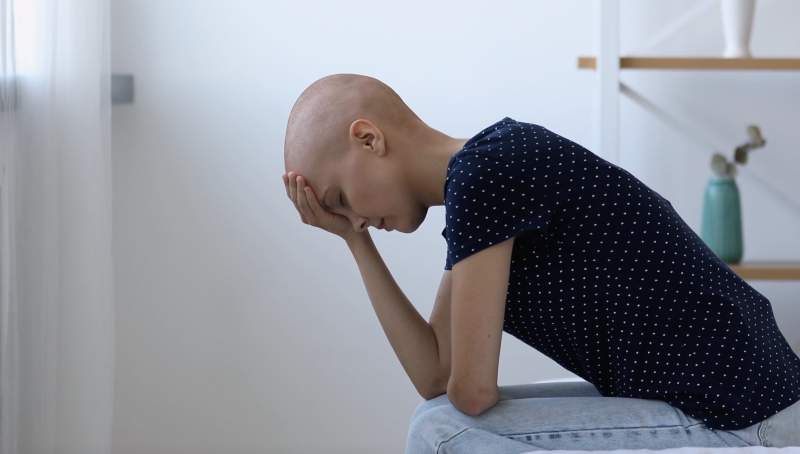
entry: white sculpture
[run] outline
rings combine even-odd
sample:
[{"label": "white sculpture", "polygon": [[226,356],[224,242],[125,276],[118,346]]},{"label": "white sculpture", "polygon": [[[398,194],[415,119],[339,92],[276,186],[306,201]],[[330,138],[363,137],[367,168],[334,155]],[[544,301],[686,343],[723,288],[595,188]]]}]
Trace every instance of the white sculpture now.
[{"label": "white sculpture", "polygon": [[755,0],[721,0],[721,6],[724,36],[725,36],[725,48],[723,56],[727,58],[746,58],[751,57],[749,46],[755,9]]}]

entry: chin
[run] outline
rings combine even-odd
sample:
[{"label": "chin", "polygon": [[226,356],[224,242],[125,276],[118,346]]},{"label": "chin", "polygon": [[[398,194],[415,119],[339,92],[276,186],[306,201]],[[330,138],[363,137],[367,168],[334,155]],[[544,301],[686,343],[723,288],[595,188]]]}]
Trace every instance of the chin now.
[{"label": "chin", "polygon": [[406,225],[402,226],[398,226],[397,231],[408,234],[408,233],[412,233],[418,229],[424,221],[426,217],[427,213],[427,209],[423,209],[425,210],[421,210],[414,215],[408,218],[412,220]]}]

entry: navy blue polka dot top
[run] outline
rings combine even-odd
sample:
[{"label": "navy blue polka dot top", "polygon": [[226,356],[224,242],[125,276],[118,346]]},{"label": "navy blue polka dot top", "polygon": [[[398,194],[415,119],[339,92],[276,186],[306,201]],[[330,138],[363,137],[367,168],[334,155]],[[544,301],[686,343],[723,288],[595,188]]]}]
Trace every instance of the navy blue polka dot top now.
[{"label": "navy blue polka dot top", "polygon": [[504,320],[504,330],[596,386],[602,395],[663,400],[705,423],[711,429],[733,430],[747,427],[774,415],[800,399],[800,361],[777,327],[769,300],[732,272],[685,223],[668,201],[629,173],[574,143],[540,126],[505,118],[472,138],[450,159],[445,186],[447,269],[480,250],[515,236]]}]

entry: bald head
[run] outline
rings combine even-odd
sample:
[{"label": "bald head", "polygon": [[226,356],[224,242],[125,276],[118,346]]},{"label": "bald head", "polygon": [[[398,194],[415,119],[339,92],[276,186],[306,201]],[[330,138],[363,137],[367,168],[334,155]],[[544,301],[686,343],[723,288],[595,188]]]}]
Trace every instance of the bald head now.
[{"label": "bald head", "polygon": [[325,77],[315,82],[302,93],[296,102],[290,114],[286,133],[284,155],[287,170],[297,170],[303,163],[335,160],[348,151],[350,124],[359,119],[368,120],[386,133],[390,130],[402,130],[413,126],[419,119],[390,87],[375,78],[352,74],[337,74]]}]

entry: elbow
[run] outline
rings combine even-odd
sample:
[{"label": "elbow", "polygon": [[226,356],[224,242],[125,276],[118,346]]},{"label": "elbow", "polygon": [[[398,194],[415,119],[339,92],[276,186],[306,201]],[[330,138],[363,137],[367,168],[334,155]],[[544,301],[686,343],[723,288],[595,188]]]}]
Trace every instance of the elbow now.
[{"label": "elbow", "polygon": [[475,387],[460,387],[450,383],[447,390],[448,398],[453,405],[461,412],[471,416],[477,416],[490,409],[499,401],[499,390],[497,386]]},{"label": "elbow", "polygon": [[432,381],[423,385],[419,385],[415,384],[415,387],[422,398],[426,400],[430,400],[440,396],[447,392],[447,382],[440,380],[432,380]]},{"label": "elbow", "polygon": [[493,407],[496,403],[496,401],[477,399],[461,399],[456,402],[454,402],[451,397],[451,401],[458,410],[470,416],[477,416]]},{"label": "elbow", "polygon": [[431,388],[429,389],[418,389],[418,391],[421,397],[426,400],[431,400],[444,394],[445,394],[445,391],[436,390],[435,388]]}]

